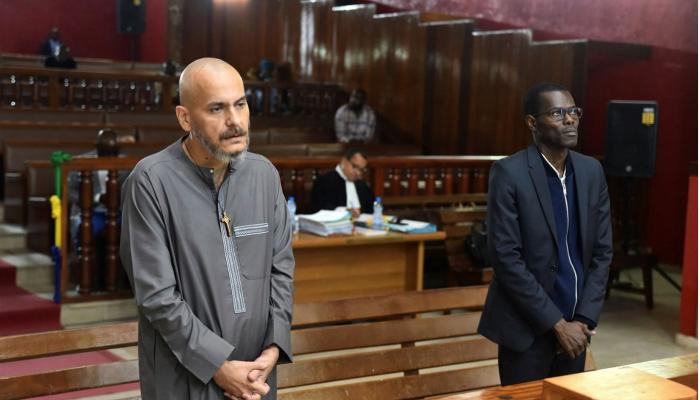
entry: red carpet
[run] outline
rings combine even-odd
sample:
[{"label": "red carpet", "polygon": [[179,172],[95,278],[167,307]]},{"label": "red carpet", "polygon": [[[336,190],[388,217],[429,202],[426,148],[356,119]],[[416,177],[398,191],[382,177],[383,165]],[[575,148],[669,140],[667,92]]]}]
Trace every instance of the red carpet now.
[{"label": "red carpet", "polygon": [[[50,301],[41,298],[16,286],[16,268],[0,260],[0,336],[37,332],[62,329],[60,322],[60,306]],[[16,376],[67,368],[98,364],[120,360],[121,358],[105,350],[85,353],[64,355],[37,359],[0,363],[0,376]],[[139,388],[138,382],[109,387],[92,389],[56,395],[37,397],[43,400],[57,400],[82,399],[109,394],[135,390]]]},{"label": "red carpet", "polygon": [[15,275],[16,271],[15,267],[0,260],[0,336],[4,336],[25,333],[29,333],[60,329],[60,306],[49,300],[43,299],[16,286]]}]

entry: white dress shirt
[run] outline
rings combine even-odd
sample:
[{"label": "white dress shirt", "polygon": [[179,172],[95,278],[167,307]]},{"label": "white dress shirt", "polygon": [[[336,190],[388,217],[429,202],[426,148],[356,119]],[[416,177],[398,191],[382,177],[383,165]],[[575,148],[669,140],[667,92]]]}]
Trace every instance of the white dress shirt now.
[{"label": "white dress shirt", "polygon": [[337,165],[335,169],[337,173],[341,176],[345,182],[346,192],[346,207],[350,209],[360,209],[361,207],[359,199],[354,182],[348,180],[344,174],[340,165]]}]

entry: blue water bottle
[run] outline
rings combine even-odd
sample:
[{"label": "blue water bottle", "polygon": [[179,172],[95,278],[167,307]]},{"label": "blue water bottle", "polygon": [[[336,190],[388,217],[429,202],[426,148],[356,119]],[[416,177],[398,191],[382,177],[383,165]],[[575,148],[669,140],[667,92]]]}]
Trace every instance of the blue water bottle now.
[{"label": "blue water bottle", "polygon": [[373,229],[384,229],[383,213],[383,209],[381,199],[381,197],[377,196],[373,204]]},{"label": "blue water bottle", "polygon": [[296,211],[297,209],[294,196],[290,196],[287,201],[287,206],[292,222],[292,228],[293,234],[297,234],[299,231],[299,227],[298,220],[296,216]]}]

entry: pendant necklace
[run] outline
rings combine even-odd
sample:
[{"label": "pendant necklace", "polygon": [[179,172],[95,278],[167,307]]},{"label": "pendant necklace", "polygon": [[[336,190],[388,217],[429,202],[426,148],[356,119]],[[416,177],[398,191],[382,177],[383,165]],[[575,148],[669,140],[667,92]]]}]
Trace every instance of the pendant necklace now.
[{"label": "pendant necklace", "polygon": [[[219,209],[221,209],[221,215],[219,218],[219,222],[225,226],[228,238],[232,236],[231,218],[226,211],[225,205],[228,199],[228,192],[230,184],[228,180],[229,169],[228,165],[225,173],[224,180],[226,180],[226,191],[223,206],[219,200],[218,195],[214,181],[213,172],[212,168],[212,178],[213,188],[212,192],[216,204]],[[186,154],[194,165],[198,173],[207,184],[209,182],[199,166],[194,160],[187,146],[187,140],[182,144]],[[192,140],[191,136],[188,140]]]},{"label": "pendant necklace", "polygon": [[[228,190],[231,183],[227,180],[231,177],[225,176],[224,179],[226,179],[226,191],[224,201],[224,206],[221,205],[217,197],[217,203],[222,211],[220,222],[224,224],[226,229],[227,234],[228,238],[232,236],[231,220],[229,216],[226,211],[225,205],[228,199]],[[229,173],[227,170],[226,174],[228,175]]]}]

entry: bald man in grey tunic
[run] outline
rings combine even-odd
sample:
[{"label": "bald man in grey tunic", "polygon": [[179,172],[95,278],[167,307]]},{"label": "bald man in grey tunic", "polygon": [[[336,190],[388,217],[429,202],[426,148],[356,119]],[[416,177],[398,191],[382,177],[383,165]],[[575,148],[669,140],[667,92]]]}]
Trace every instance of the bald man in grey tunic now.
[{"label": "bald man in grey tunic", "polygon": [[175,109],[181,126],[188,134],[165,149],[140,161],[125,182],[122,197],[121,258],[132,284],[139,312],[139,358],[141,391],[143,399],[221,399],[225,397],[248,400],[276,398],[275,364],[292,359],[290,335],[294,265],[291,224],[277,171],[265,157],[248,152],[249,113],[242,79],[235,69],[221,60],[206,58],[195,61],[185,68],[180,79],[181,105]]}]

